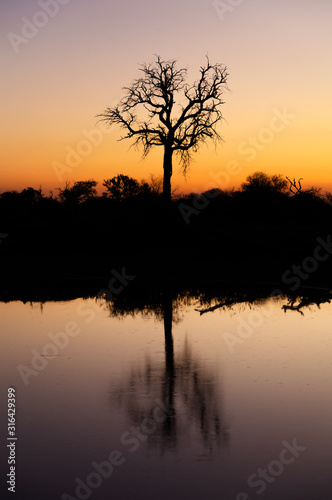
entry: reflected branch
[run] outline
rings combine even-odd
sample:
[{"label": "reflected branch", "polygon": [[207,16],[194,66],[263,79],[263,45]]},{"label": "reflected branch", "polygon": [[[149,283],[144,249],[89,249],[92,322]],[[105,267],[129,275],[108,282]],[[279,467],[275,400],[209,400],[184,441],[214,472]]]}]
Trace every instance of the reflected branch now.
[{"label": "reflected branch", "polygon": [[330,298],[301,296],[303,297],[288,297],[288,304],[282,306],[282,309],[286,312],[287,310],[298,311],[303,317],[304,315],[303,308],[306,308],[312,305],[316,305],[320,310],[320,305],[324,303],[330,303],[331,299]]}]

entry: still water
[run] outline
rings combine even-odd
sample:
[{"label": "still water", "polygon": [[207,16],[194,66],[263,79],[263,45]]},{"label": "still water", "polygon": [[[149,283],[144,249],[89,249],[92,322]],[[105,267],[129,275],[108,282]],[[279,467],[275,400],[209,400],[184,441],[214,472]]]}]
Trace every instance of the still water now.
[{"label": "still water", "polygon": [[[2,332],[1,391],[4,400],[9,386],[16,388],[16,495],[10,497],[21,499],[165,500],[170,499],[246,500],[250,499],[327,500],[332,499],[332,435],[331,428],[332,406],[332,306],[329,302],[296,310],[282,309],[289,302],[283,297],[250,303],[234,303],[229,307],[206,307],[194,297],[189,296],[165,301],[160,309],[146,307],[139,310],[117,310],[104,300],[80,299],[71,301],[24,304],[20,302],[1,303]],[[8,468],[4,438],[2,444],[2,484]],[[7,429],[6,414],[2,411],[2,429]]]}]

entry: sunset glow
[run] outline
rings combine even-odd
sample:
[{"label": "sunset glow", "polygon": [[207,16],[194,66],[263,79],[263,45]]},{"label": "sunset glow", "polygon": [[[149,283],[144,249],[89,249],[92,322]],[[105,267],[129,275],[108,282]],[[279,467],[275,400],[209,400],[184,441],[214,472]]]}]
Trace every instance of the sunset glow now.
[{"label": "sunset glow", "polygon": [[[178,59],[178,67],[188,67],[188,82],[195,80],[207,53],[212,63],[218,62],[227,66],[229,91],[225,92],[224,119],[219,128],[224,144],[208,143],[195,155],[186,179],[175,164],[172,184],[182,192],[206,190],[220,178],[220,189],[236,187],[251,173],[258,170],[304,179],[304,185],[314,185],[332,191],[332,179],[330,138],[332,133],[330,92],[332,80],[330,53],[332,38],[332,3],[323,0],[277,1],[243,0],[223,13],[218,2],[195,0],[161,2],[152,0],[119,2],[102,0],[58,0],[24,1],[14,0],[2,7],[1,26],[3,34],[1,54],[4,77],[2,81],[3,117],[1,129],[2,143],[0,190],[20,190],[28,186],[42,187],[44,193],[64,185],[66,180],[75,181],[93,178],[101,184],[104,179],[122,173],[139,179],[162,174],[162,149],[156,149],[142,162],[141,152],[130,148],[130,141],[118,142],[121,132],[117,127],[99,132],[96,115],[119,101],[123,88],[139,76],[139,64],[152,61],[157,53],[164,59]],[[229,174],[229,165],[235,163],[237,167]]]}]

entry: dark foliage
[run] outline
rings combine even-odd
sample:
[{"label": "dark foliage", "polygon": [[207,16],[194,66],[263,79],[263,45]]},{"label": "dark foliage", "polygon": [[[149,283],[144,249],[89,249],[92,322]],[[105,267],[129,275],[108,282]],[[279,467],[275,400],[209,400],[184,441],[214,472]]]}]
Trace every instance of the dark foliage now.
[{"label": "dark foliage", "polygon": [[20,192],[5,192],[0,195],[0,233],[9,235],[0,241],[1,275],[62,275],[99,277],[109,273],[114,263],[129,265],[142,275],[174,277],[194,273],[204,278],[237,276],[249,279],[278,275],[289,266],[312,254],[317,243],[317,237],[326,238],[331,232],[332,208],[330,201],[317,191],[290,192],[280,176],[268,176],[257,173],[250,176],[240,190],[224,191],[218,189],[197,195],[181,195],[166,208],[155,178],[150,182],[140,181],[121,175],[105,181],[106,195],[96,196],[97,183],[93,180],[78,182],[61,190],[58,197],[43,195],[41,191],[28,188]]}]

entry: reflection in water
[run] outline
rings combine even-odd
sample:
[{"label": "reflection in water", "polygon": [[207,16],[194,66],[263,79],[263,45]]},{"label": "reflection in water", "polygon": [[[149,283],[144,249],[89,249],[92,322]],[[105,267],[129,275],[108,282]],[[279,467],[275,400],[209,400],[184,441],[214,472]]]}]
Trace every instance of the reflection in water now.
[{"label": "reflection in water", "polygon": [[[204,301],[204,308],[194,309],[202,315],[223,308],[231,309],[235,304],[254,304],[263,303],[270,298],[270,295],[262,293],[258,294],[253,292],[251,293],[247,293],[230,295],[230,294],[224,297],[216,297],[212,299]],[[332,299],[332,292],[328,289],[314,289],[308,289],[307,294],[291,294],[283,295],[282,297],[288,300],[288,304],[282,306],[282,308],[285,312],[288,310],[294,310],[300,312],[301,315],[304,315],[302,309],[308,308],[312,305],[316,305],[319,309],[321,304],[326,303],[330,303]]]},{"label": "reflection in water", "polygon": [[257,299],[257,298],[250,299],[247,295],[241,296],[235,295],[237,296],[231,297],[226,297],[222,299],[217,303],[213,305],[209,305],[203,309],[200,309],[196,308],[195,310],[200,313],[200,315],[206,314],[206,313],[215,311],[215,310],[223,308],[231,308],[233,305],[243,303],[251,303],[258,300]]},{"label": "reflection in water", "polygon": [[[90,497],[98,499],[115,498],[120,500],[156,498],[160,500],[190,498],[194,500],[222,498],[228,500],[257,497],[256,490],[248,485],[248,479],[262,467],[266,470],[278,457],[284,440],[307,447],[294,464],[268,484],[263,498],[279,500],[331,499],[331,480],[330,467],[332,450],[331,423],[332,361],[331,304],[323,304],[320,311],[310,305],[329,301],[329,294],[316,300],[312,290],[309,298],[303,290],[297,301],[288,295],[265,304],[263,293],[253,296],[207,290],[179,295],[177,290],[147,293],[129,288],[113,302],[82,300],[63,303],[46,302],[42,316],[36,304],[26,307],[19,303],[0,304],[4,328],[2,334],[2,395],[11,384],[18,388],[20,451],[18,459],[20,474],[19,498],[58,500],[66,492],[69,498],[84,497],[75,493],[77,479],[96,478],[95,464],[104,463],[112,450],[119,450],[125,457],[125,465],[117,468]],[[58,356],[53,359],[25,385],[17,370],[18,363],[33,368],[33,348],[40,352],[50,341],[49,332],[60,336],[67,321],[77,321],[83,333],[70,339]],[[231,354],[225,346],[224,331],[237,332],[239,319],[249,317],[251,306],[255,312],[258,299],[269,313],[259,327]],[[157,409],[162,418],[151,432],[146,431],[140,448],[134,453],[130,426],[142,428],[145,418],[154,418]],[[195,308],[213,310],[222,304],[224,309],[200,316]],[[224,376],[222,386],[216,372],[221,365]],[[227,424],[231,420],[232,439],[228,437]],[[108,316],[110,310],[113,316],[124,316],[124,322]],[[143,318],[153,316],[157,320],[154,325]],[[110,380],[113,403],[111,409],[109,399]],[[167,403],[173,404],[173,410],[167,414]],[[53,480],[55,469],[57,474],[56,485]],[[283,305],[290,306],[284,315]],[[304,311],[304,316],[291,310]]]},{"label": "reflection in water", "polygon": [[[190,439],[191,434],[195,434],[195,441],[200,440],[206,448],[212,453],[216,446],[226,445],[229,439],[229,435],[221,403],[222,397],[216,377],[208,371],[199,358],[193,353],[187,338],[182,353],[175,353],[172,330],[173,324],[181,321],[180,311],[196,297],[200,306],[194,309],[202,315],[222,308],[229,309],[238,304],[250,304],[263,304],[270,299],[270,293],[253,291],[225,293],[191,291],[180,294],[165,288],[157,293],[145,294],[125,294],[108,304],[112,316],[122,316],[139,314],[151,315],[163,322],[165,343],[165,357],[162,363],[146,358],[145,366],[132,368],[129,379],[112,389],[111,398],[124,408],[135,426],[140,426],[145,418],[152,418],[157,400],[172,409],[157,430],[147,438],[149,447],[158,444],[162,452],[166,449],[175,449],[180,439]],[[305,295],[283,295],[289,301],[288,305],[283,305],[284,310],[297,310],[303,315],[302,309],[314,304],[319,307],[321,303],[330,302],[331,292],[318,291],[311,290]]]},{"label": "reflection in water", "polygon": [[321,304],[326,303],[330,303],[331,299],[331,292],[328,290],[328,294],[324,293],[323,297],[321,292],[319,296],[304,296],[296,297],[292,296],[288,297],[288,304],[281,306],[285,312],[288,310],[298,311],[303,317],[304,315],[302,309],[310,306],[315,304],[319,309]]},{"label": "reflection in water", "polygon": [[[204,366],[202,362],[193,353],[187,338],[182,352],[175,356],[172,328],[173,322],[173,305],[172,294],[168,291],[164,291],[161,302],[165,341],[165,359],[162,363],[147,358],[144,367],[136,367],[132,369],[129,378],[111,392],[111,400],[116,402],[125,409],[133,425],[140,426],[145,418],[153,418],[153,412],[158,401],[166,408],[171,409],[166,415],[164,421],[147,437],[148,446],[158,446],[162,453],[166,450],[175,450],[179,441],[184,440],[200,441],[209,454],[213,454],[214,448],[226,445],[229,437],[221,403],[222,394],[218,386],[218,381]],[[161,319],[160,308],[156,315]],[[206,451],[202,454],[206,457]],[[121,315],[125,314],[122,309]]]},{"label": "reflection in water", "polygon": [[[195,309],[202,315],[223,308],[228,309],[237,304],[246,304],[263,303],[273,297],[288,300],[288,304],[282,306],[283,311],[294,310],[303,313],[303,309],[311,305],[319,306],[323,303],[329,303],[332,299],[332,290],[324,288],[304,286],[299,287],[296,291],[292,292],[281,283],[260,284],[253,287],[246,287],[234,284],[210,281],[194,287],[184,287],[178,283],[172,283],[173,311],[173,322],[179,319],[179,312],[183,306],[190,304],[193,299],[197,300],[201,307]],[[125,291],[114,295],[108,305],[112,315],[118,316],[134,315],[138,313],[145,315],[151,314],[160,319],[164,318],[165,301],[161,298],[165,296],[165,283],[149,284],[136,280],[135,285],[131,284]],[[6,301],[20,300],[24,303],[29,302],[32,309],[38,303],[42,313],[44,301],[61,301],[72,300],[78,297],[90,298],[100,296],[100,292],[96,294],[96,289],[93,285],[87,288],[83,295],[82,282],[70,284],[70,287],[49,289],[45,292],[45,287],[40,288],[36,286],[27,290],[20,288],[0,290],[0,301]]]}]

